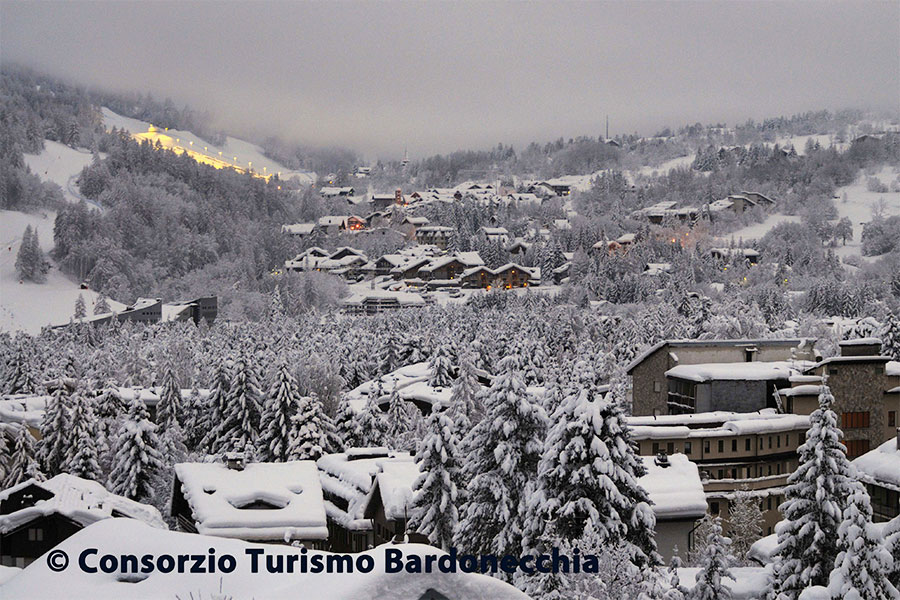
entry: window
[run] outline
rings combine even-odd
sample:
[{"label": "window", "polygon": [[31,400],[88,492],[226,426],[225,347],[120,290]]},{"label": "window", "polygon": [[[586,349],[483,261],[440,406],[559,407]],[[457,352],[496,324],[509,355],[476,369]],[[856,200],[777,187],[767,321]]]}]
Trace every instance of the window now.
[{"label": "window", "polygon": [[852,459],[862,455],[869,451],[869,440],[865,439],[863,440],[846,440],[845,442],[847,449],[847,456]]},{"label": "window", "polygon": [[733,479],[737,479],[738,477],[737,470],[736,468],[732,468],[731,471],[731,478]]},{"label": "window", "polygon": [[841,428],[845,430],[850,429],[868,428],[870,423],[870,414],[867,410],[866,412],[852,412],[842,413],[841,418]]},{"label": "window", "polygon": [[751,438],[747,438],[745,441],[745,450],[749,452],[750,450],[751,452]]},{"label": "window", "polygon": [[732,452],[737,452],[737,439],[733,439],[732,442],[731,447],[732,445]]},{"label": "window", "polygon": [[654,381],[653,386],[653,390],[656,394],[657,393],[661,391],[661,385],[659,381]]},{"label": "window", "polygon": [[710,510],[711,514],[716,515],[720,514],[719,513],[719,503],[717,502],[711,502],[710,505]]},{"label": "window", "polygon": [[685,442],[684,445],[684,453],[688,455],[691,453],[692,449],[692,443],[690,442]]},{"label": "window", "polygon": [[652,453],[653,455],[657,455],[659,452],[659,443],[655,442],[652,445]]},{"label": "window", "polygon": [[28,528],[28,540],[35,542],[44,541],[44,533],[42,528]]},{"label": "window", "polygon": [[704,453],[710,453],[710,442],[709,440],[705,440],[704,443]]},{"label": "window", "polygon": [[668,444],[667,442],[667,454],[673,454],[675,451],[674,444],[673,442],[669,442]]},{"label": "window", "polygon": [[768,497],[767,498],[767,510],[772,510],[772,497],[770,496]]},{"label": "window", "polygon": [[776,444],[779,449],[781,446],[781,437],[782,436],[778,435],[776,437]]},{"label": "window", "polygon": [[896,425],[896,411],[889,411],[888,414],[888,426],[891,427],[895,427]]},{"label": "window", "polygon": [[718,469],[718,479],[724,479],[724,470],[722,469]]},{"label": "window", "polygon": [[724,451],[724,440],[719,440],[718,443],[718,451],[719,453],[723,453]]},{"label": "window", "polygon": [[771,449],[773,448],[772,436],[768,436],[768,448]]}]

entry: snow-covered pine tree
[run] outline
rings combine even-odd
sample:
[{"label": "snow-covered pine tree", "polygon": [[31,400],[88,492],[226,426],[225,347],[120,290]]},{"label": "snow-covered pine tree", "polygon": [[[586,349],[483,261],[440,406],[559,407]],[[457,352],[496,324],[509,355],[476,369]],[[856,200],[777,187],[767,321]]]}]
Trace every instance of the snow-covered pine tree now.
[{"label": "snow-covered pine tree", "polygon": [[41,439],[39,445],[38,457],[44,473],[53,476],[60,473],[72,450],[71,423],[71,418],[69,406],[70,397],[65,385],[59,385],[49,401],[41,423]]},{"label": "snow-covered pine tree", "polygon": [[71,408],[71,434],[72,445],[69,456],[63,465],[62,470],[78,477],[98,481],[103,481],[103,475],[100,463],[100,454],[97,443],[97,427],[98,423],[89,400],[85,397],[81,390],[76,390],[70,398]]},{"label": "snow-covered pine tree", "polygon": [[98,296],[94,306],[93,313],[95,315],[108,313],[112,312],[108,302],[107,296],[101,292]]},{"label": "snow-covered pine tree", "polygon": [[368,398],[362,410],[356,416],[356,427],[358,434],[357,442],[359,447],[376,447],[385,444],[388,428],[388,424],[386,415],[377,404],[375,394],[371,394]]},{"label": "snow-covered pine tree", "polygon": [[263,399],[258,384],[256,374],[252,366],[245,359],[236,363],[225,404],[223,418],[217,429],[215,452],[237,451],[242,452],[253,451],[258,441],[260,429],[260,421]]},{"label": "snow-covered pine tree", "polygon": [[387,428],[385,442],[389,447],[400,450],[402,445],[400,440],[409,433],[412,427],[412,416],[409,409],[410,405],[407,401],[402,399],[396,389],[391,392],[388,404],[388,409],[386,414]]},{"label": "snow-covered pine tree", "polygon": [[342,394],[335,421],[336,436],[340,441],[341,447],[335,450],[346,450],[356,446],[360,437],[358,424],[355,413],[346,396]]},{"label": "snow-covered pine tree", "polygon": [[889,311],[880,332],[880,336],[882,343],[881,355],[889,356],[896,361],[900,361],[900,315]]},{"label": "snow-covered pine tree", "polygon": [[832,599],[839,600],[850,598],[861,600],[900,600],[900,593],[889,580],[888,575],[893,565],[893,558],[883,543],[882,535],[872,525],[872,510],[869,496],[862,484],[858,484],[848,500],[838,532],[842,551],[838,556],[829,577],[828,588]]},{"label": "snow-covered pine tree", "polygon": [[11,446],[11,456],[2,488],[6,489],[31,478],[41,481],[46,479],[35,456],[34,439],[24,426],[18,425],[12,425]]},{"label": "snow-covered pine tree", "polygon": [[712,526],[705,545],[705,551],[699,563],[700,570],[696,576],[696,584],[687,597],[691,600],[727,600],[732,597],[730,588],[724,584],[723,579],[727,578],[735,580],[730,569],[734,562],[734,558],[728,550],[732,540],[723,536],[720,517],[716,517],[711,520]]},{"label": "snow-covered pine tree", "polygon": [[182,422],[183,398],[174,371],[171,366],[167,366],[164,372],[162,384],[162,388],[159,395],[159,401],[157,405],[157,412],[156,421],[164,430],[169,427],[176,426],[180,427]]},{"label": "snow-covered pine tree", "polygon": [[25,228],[15,264],[15,269],[20,279],[37,283],[43,283],[46,279],[46,274],[49,270],[49,266],[40,247],[37,231],[32,229],[30,225]]},{"label": "snow-covered pine tree", "polygon": [[6,378],[6,383],[4,387],[5,393],[10,394],[33,394],[37,392],[37,383],[34,376],[34,366],[32,357],[29,352],[25,349],[22,343],[17,343],[16,347],[16,351],[11,362],[7,367]]},{"label": "snow-covered pine tree", "polygon": [[300,401],[302,396],[297,382],[286,363],[282,363],[277,372],[274,383],[267,396],[264,406],[261,421],[263,428],[259,445],[259,456],[262,461],[284,462],[290,460],[292,449],[292,432],[295,426],[292,420],[299,410]]},{"label": "snow-covered pine tree", "polygon": [[900,589],[900,515],[888,522],[883,532],[886,550],[891,554],[893,561],[893,567],[887,576],[889,581],[898,589]]},{"label": "snow-covered pine tree", "polygon": [[586,361],[579,361],[575,367],[575,382],[566,392],[563,400],[551,419],[554,424],[548,435],[539,468],[539,479],[544,505],[537,510],[537,518],[531,522],[554,522],[556,531],[563,539],[576,540],[582,536],[586,523],[591,522],[597,534],[604,543],[614,544],[624,542],[635,546],[632,550],[635,565],[658,564],[655,545],[652,541],[655,523],[646,493],[636,481],[644,466],[639,468],[620,416],[597,388],[596,375]]},{"label": "snow-covered pine tree", "polygon": [[401,352],[399,340],[394,334],[389,334],[382,347],[379,355],[378,368],[378,374],[383,375],[392,372],[401,366],[400,361]]},{"label": "snow-covered pine tree", "polygon": [[451,372],[452,366],[448,348],[444,342],[437,344],[429,362],[429,366],[431,370],[431,376],[429,380],[429,385],[433,387],[451,387],[453,380]]},{"label": "snow-covered pine tree", "polygon": [[431,543],[448,552],[452,544],[454,532],[458,522],[459,485],[461,477],[459,442],[455,424],[443,406],[435,406],[427,420],[427,433],[416,455],[416,462],[421,473],[413,485],[414,497],[409,528],[427,536]]},{"label": "snow-covered pine tree", "polygon": [[819,397],[819,408],[812,413],[805,443],[798,448],[799,464],[797,470],[788,477],[784,503],[779,507],[785,519],[776,526],[778,544],[775,551],[770,597],[779,600],[795,600],[804,589],[811,586],[825,586],[842,546],[838,532],[847,498],[855,491],[858,485],[841,441],[842,433],[838,427],[836,414],[831,409],[834,399],[827,385],[823,384]]},{"label": "snow-covered pine tree", "polygon": [[326,432],[326,425],[322,422],[325,415],[322,404],[316,395],[300,398],[296,414],[292,417],[293,421],[290,460],[316,460],[326,453],[329,443]]},{"label": "snow-covered pine tree", "polygon": [[8,427],[4,424],[0,424],[0,486],[6,477],[8,465],[11,465],[11,447],[7,432]]},{"label": "snow-covered pine tree", "polygon": [[453,381],[451,395],[447,409],[449,417],[454,421],[457,431],[466,432],[482,418],[482,409],[479,395],[482,390],[475,371],[474,358],[470,351],[465,351],[459,355],[459,366],[457,378]]},{"label": "snow-covered pine tree", "polygon": [[85,301],[82,294],[79,294],[75,304],[74,315],[74,319],[80,319],[86,317],[87,313],[86,310]]},{"label": "snow-covered pine tree", "polygon": [[523,496],[531,481],[535,481],[548,420],[543,408],[528,396],[521,370],[523,361],[520,348],[516,347],[513,352],[499,362],[499,371],[485,397],[485,412],[488,416],[470,430],[463,443],[463,453],[467,458],[464,475],[469,482],[465,502],[462,507],[456,545],[467,552],[486,554],[520,554],[527,508]]},{"label": "snow-covered pine tree", "polygon": [[164,466],[164,462],[159,450],[160,443],[156,432],[158,427],[148,420],[148,414],[143,402],[136,394],[131,403],[128,415],[118,433],[114,450],[113,468],[109,476],[108,487],[112,492],[140,502],[152,501],[157,480]]},{"label": "snow-covered pine tree", "polygon": [[739,564],[743,565],[747,564],[747,553],[752,545],[763,536],[762,524],[764,520],[764,515],[760,507],[760,499],[752,495],[745,486],[736,493],[729,509],[729,525],[732,542],[732,552]]},{"label": "snow-covered pine tree", "polygon": [[219,432],[218,427],[224,420],[229,398],[231,384],[233,365],[229,358],[218,362],[211,386],[210,392],[206,400],[206,410],[199,414],[200,418],[194,425],[196,432],[188,432],[189,437],[200,440],[198,445],[201,450],[210,453],[215,452],[219,444]]}]

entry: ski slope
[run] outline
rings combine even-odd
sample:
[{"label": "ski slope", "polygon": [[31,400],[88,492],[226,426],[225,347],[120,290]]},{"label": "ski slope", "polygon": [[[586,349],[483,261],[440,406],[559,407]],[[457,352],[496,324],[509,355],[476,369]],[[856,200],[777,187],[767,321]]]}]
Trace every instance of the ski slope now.
[{"label": "ski slope", "polygon": [[[91,164],[92,156],[88,150],[82,149],[73,149],[63,144],[49,140],[44,140],[44,150],[39,154],[24,154],[24,161],[31,171],[43,181],[49,181],[61,186],[65,201],[76,203],[83,199],[93,208],[100,209],[99,205],[82,197],[76,185],[76,180],[85,166]],[[101,152],[100,157],[105,158],[105,154]]]},{"label": "ski slope", "polygon": [[[155,132],[162,141],[172,137],[172,147],[206,156],[216,163],[244,169],[252,168],[254,172],[271,174],[279,173],[282,180],[298,179],[302,184],[313,185],[318,177],[312,172],[291,170],[264,155],[261,147],[246,141],[228,136],[224,145],[215,146],[188,131],[171,129]],[[109,129],[115,128],[128,130],[132,135],[148,134],[151,124],[140,120],[122,116],[103,106],[102,113],[105,126]],[[163,143],[167,148],[170,144]]]},{"label": "ski slope", "polygon": [[[92,314],[98,294],[91,290],[81,290],[79,284],[60,272],[54,265],[49,272],[45,283],[20,282],[15,271],[15,263],[22,235],[28,224],[37,230],[41,247],[46,254],[53,246],[53,227],[56,214],[50,211],[31,214],[14,211],[0,211],[0,302],[0,331],[22,331],[32,334],[38,333],[43,326],[50,324],[65,324],[74,314],[74,307],[79,294],[83,295],[88,314]],[[108,299],[110,309],[121,310],[125,305]]]},{"label": "ski slope", "polygon": [[[865,173],[860,173],[854,183],[836,190],[834,202],[839,218],[848,217],[853,225],[853,239],[848,241],[845,247],[840,245],[834,249],[839,257],[854,255],[862,256],[861,243],[861,237],[863,225],[871,221],[875,209],[879,209],[884,217],[900,216],[900,192],[892,192],[882,193],[872,192],[867,189],[867,181],[868,177]],[[892,167],[884,167],[874,175],[889,187],[891,181],[897,178],[898,174]],[[861,257],[865,260],[870,260],[874,257]]]}]

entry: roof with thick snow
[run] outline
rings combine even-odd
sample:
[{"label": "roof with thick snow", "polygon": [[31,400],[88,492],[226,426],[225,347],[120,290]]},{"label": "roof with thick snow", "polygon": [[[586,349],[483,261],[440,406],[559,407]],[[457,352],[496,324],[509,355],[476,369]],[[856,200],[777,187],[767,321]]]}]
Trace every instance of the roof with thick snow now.
[{"label": "roof with thick snow", "polygon": [[293,235],[308,235],[312,233],[316,227],[316,223],[298,223],[296,224],[288,224],[282,225],[282,232]]},{"label": "roof with thick snow", "polygon": [[685,365],[679,365],[665,372],[666,377],[682,379],[698,382],[703,382],[715,380],[741,380],[748,381],[785,380],[813,364],[806,361],[784,361],[760,362],[708,363]]},{"label": "roof with thick snow", "polygon": [[638,479],[639,484],[646,489],[653,504],[652,508],[658,520],[686,518],[700,518],[706,513],[707,503],[697,465],[689,460],[683,453],[668,455],[669,467],[659,466],[654,457],[641,457],[647,471],[646,475]]},{"label": "roof with thick snow", "polygon": [[325,500],[325,509],[328,517],[348,529],[359,530],[367,530],[372,528],[372,521],[365,518],[365,510],[373,492],[377,474],[381,472],[386,464],[403,462],[415,465],[413,456],[408,453],[390,453],[382,447],[370,456],[365,454],[343,453],[323,455],[316,464],[320,472],[320,478]]},{"label": "roof with thick snow", "polygon": [[[175,472],[183,494],[191,509],[198,533],[217,536],[260,541],[322,540],[328,537],[325,507],[318,471],[313,461],[293,461],[281,463],[249,463],[242,470],[232,469],[221,463],[181,463],[175,465]],[[247,508],[254,505],[267,508]]]},{"label": "roof with thick snow", "polygon": [[418,466],[414,461],[391,461],[381,463],[381,470],[376,476],[377,489],[384,511],[386,520],[401,520],[410,518],[413,496],[413,485],[420,474]]},{"label": "roof with thick snow", "polygon": [[668,346],[675,348],[680,347],[691,347],[695,346],[702,347],[738,347],[763,345],[764,346],[786,346],[804,348],[808,343],[814,345],[817,340],[816,338],[762,338],[758,339],[712,339],[708,340],[702,339],[673,339],[660,341],[647,349],[626,366],[626,372],[630,374],[630,372],[652,354],[663,347]]},{"label": "roof with thick snow", "polygon": [[891,438],[876,448],[853,460],[852,464],[856,467],[860,477],[865,482],[875,484],[895,490],[900,492],[900,443],[897,438]]},{"label": "roof with thick snow", "polygon": [[155,507],[137,502],[110,492],[98,482],[84,479],[67,473],[63,473],[43,482],[30,479],[0,492],[0,503],[15,493],[31,486],[36,486],[51,493],[52,497],[35,501],[33,505],[27,506],[9,514],[0,515],[0,532],[8,533],[37,518],[52,514],[60,514],[83,526],[87,526],[100,520],[116,516],[122,516],[140,520],[156,528],[168,529],[159,512]]},{"label": "roof with thick snow", "polygon": [[[646,421],[653,417],[630,417],[628,421],[633,439],[678,439],[720,437],[726,437],[738,435],[755,435],[778,432],[803,431],[809,429],[809,415],[778,414],[772,408],[754,413],[737,413],[720,424],[721,417],[710,422],[713,426],[697,427],[704,422],[678,419],[664,420],[662,415],[656,422]],[[685,417],[689,415],[668,415],[674,417]]]}]

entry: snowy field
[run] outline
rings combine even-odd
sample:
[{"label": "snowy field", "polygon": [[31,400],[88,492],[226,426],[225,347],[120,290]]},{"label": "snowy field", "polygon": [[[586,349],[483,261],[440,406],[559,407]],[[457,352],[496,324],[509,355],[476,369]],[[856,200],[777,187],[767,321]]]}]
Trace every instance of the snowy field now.
[{"label": "snowy field", "polygon": [[[900,215],[900,192],[877,193],[869,191],[866,184],[868,177],[865,173],[861,173],[853,184],[838,189],[834,201],[835,206],[839,214],[839,218],[848,217],[853,225],[853,239],[848,241],[846,246],[839,246],[835,248],[836,254],[841,257],[852,255],[862,255],[861,246],[861,237],[863,225],[871,220],[873,215],[873,209],[880,208],[884,217],[896,216]],[[887,186],[897,177],[898,173],[891,167],[884,167],[875,175]],[[864,260],[871,260],[873,257],[863,257]],[[846,203],[843,198],[845,193],[847,198]]]},{"label": "snowy field", "polygon": [[[65,200],[73,203],[84,199],[79,192],[75,181],[83,168],[91,163],[92,159],[91,153],[84,149],[73,149],[67,146],[51,140],[44,140],[45,149],[39,154],[24,154],[25,162],[32,172],[43,181],[49,181],[57,184],[62,188]],[[98,208],[95,204],[86,200],[91,205]],[[101,153],[101,158],[106,158],[105,154]]]},{"label": "snowy field", "polygon": [[[46,255],[53,246],[53,227],[56,214],[51,211],[30,214],[14,211],[0,211],[0,275],[0,331],[14,332],[20,330],[36,335],[44,325],[66,323],[74,313],[74,307],[79,294],[83,294],[88,314],[92,314],[97,293],[90,290],[81,290],[78,284],[63,274],[54,266],[47,275],[47,281],[42,284],[27,282],[20,283],[15,270],[15,263],[22,235],[28,224],[37,230],[41,247]],[[114,310],[120,310],[125,306],[110,299],[109,306]]]},{"label": "snowy field", "polygon": [[[43,556],[0,586],[0,598],[118,600],[122,599],[195,598],[210,599],[227,597],[236,600],[263,598],[270,600],[306,598],[317,600],[415,600],[431,589],[455,600],[527,600],[527,596],[506,583],[486,575],[437,573],[425,574],[385,573],[384,545],[364,553],[374,557],[375,567],[371,573],[316,574],[288,573],[273,574],[266,572],[265,558],[260,559],[260,573],[251,573],[251,557],[244,551],[251,548],[264,549],[267,557],[299,554],[301,549],[282,545],[263,545],[222,538],[154,529],[134,519],[106,519],[89,526],[59,544],[54,551],[62,550],[69,558],[69,566],[63,573],[52,572]],[[149,554],[155,557],[165,554],[207,555],[213,547],[217,558],[227,554],[236,557],[237,568],[230,574],[210,573],[162,573],[158,571],[126,577],[118,573],[84,573],[77,567],[77,557],[86,548],[98,548],[98,555]],[[391,546],[407,555],[444,554],[435,547],[408,544]],[[96,564],[98,556],[89,558],[88,565]],[[326,553],[311,550],[310,555]]]},{"label": "snowy field", "polygon": [[774,227],[779,224],[785,222],[800,223],[800,216],[779,214],[775,213],[768,216],[765,221],[747,226],[719,238],[727,241],[733,239],[737,242],[741,240],[747,242],[760,239]]},{"label": "snowy field", "polygon": [[[226,143],[222,146],[214,146],[190,132],[171,129],[162,133],[180,140],[179,145],[218,159],[221,154],[221,159],[246,169],[251,162],[255,171],[263,172],[264,166],[268,173],[274,173],[281,172],[281,179],[286,180],[296,177],[304,184],[315,184],[317,174],[306,171],[293,171],[265,156],[260,147],[244,140],[226,136]],[[122,116],[103,106],[102,111],[105,126],[109,129],[113,127],[126,130],[133,134],[138,134],[147,132],[151,124],[143,121]]]}]

